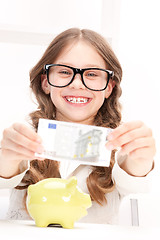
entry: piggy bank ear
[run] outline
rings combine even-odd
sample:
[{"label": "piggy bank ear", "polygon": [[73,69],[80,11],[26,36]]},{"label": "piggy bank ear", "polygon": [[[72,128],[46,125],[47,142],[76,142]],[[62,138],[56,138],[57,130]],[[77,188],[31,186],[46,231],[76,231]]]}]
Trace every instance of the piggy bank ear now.
[{"label": "piggy bank ear", "polygon": [[74,192],[76,188],[77,184],[77,178],[74,176],[69,179],[68,180],[67,185],[66,185],[69,190]]}]

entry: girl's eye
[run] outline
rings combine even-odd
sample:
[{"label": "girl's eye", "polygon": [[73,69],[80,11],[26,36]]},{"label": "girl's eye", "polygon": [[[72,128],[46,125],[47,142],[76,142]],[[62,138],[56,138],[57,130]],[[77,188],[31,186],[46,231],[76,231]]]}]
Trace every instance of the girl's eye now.
[{"label": "girl's eye", "polygon": [[85,76],[86,74],[86,77],[93,77],[91,78],[96,77],[98,76],[96,72],[86,72]]},{"label": "girl's eye", "polygon": [[86,75],[91,76],[96,76],[96,74],[94,73],[89,73]]},{"label": "girl's eye", "polygon": [[60,70],[59,73],[65,75],[70,75],[72,73],[66,70]]}]

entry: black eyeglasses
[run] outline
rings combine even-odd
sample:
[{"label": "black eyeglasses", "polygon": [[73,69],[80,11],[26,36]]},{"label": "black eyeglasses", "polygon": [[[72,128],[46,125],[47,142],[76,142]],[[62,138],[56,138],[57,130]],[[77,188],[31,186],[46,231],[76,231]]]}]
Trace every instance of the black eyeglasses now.
[{"label": "black eyeglasses", "polygon": [[110,78],[113,78],[114,74],[113,71],[108,70],[99,68],[88,68],[80,69],[65,65],[59,64],[46,64],[44,68],[45,68],[48,82],[51,86],[61,88],[65,87],[71,84],[75,78],[76,74],[80,74],[82,82],[87,89],[94,91],[102,91],[106,89],[108,85]]}]

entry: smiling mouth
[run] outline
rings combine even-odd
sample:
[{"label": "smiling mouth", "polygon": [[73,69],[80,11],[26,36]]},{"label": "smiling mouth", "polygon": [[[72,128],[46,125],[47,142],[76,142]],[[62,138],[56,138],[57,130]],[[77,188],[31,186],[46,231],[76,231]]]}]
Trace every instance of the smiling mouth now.
[{"label": "smiling mouth", "polygon": [[65,99],[66,101],[71,103],[78,104],[84,104],[88,102],[89,102],[90,98],[82,97],[72,97],[66,96]]}]

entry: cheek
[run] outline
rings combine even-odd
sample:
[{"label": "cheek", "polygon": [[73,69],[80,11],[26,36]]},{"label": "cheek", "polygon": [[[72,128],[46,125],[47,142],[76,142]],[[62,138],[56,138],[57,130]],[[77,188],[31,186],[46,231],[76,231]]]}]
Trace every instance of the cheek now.
[{"label": "cheek", "polygon": [[104,102],[105,98],[106,98],[106,94],[104,90],[103,92],[98,92],[97,98],[98,96],[99,101]]},{"label": "cheek", "polygon": [[59,102],[59,99],[60,93],[58,88],[52,88],[50,92],[50,96],[52,101],[54,105],[57,105],[57,102]]},{"label": "cheek", "polygon": [[103,104],[105,100],[105,92],[97,92],[97,97],[96,95],[97,103],[98,107],[100,108]]}]

